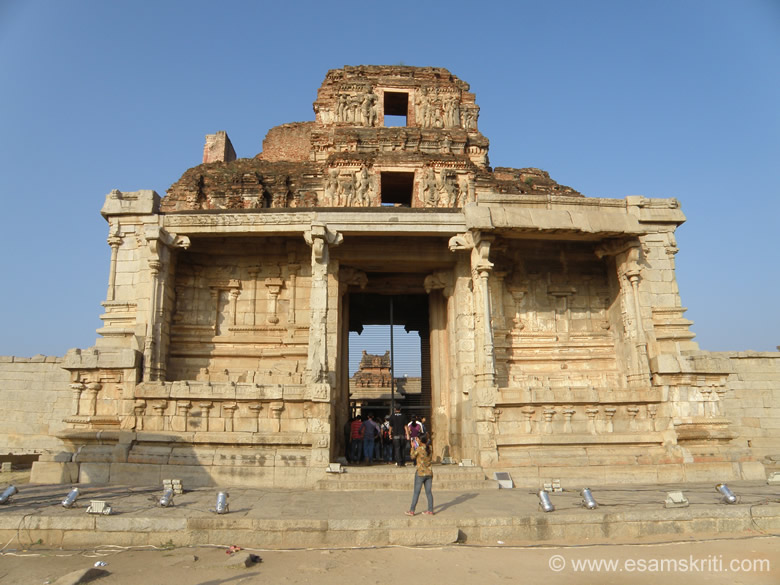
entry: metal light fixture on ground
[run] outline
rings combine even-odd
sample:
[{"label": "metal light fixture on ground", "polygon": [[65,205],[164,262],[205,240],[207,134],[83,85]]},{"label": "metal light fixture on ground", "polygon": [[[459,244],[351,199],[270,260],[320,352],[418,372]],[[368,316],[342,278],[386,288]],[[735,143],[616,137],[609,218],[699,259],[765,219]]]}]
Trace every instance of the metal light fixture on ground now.
[{"label": "metal light fixture on ground", "polygon": [[215,512],[218,514],[225,514],[229,512],[229,506],[227,501],[228,497],[228,492],[219,492],[217,495],[217,500]]},{"label": "metal light fixture on ground", "polygon": [[16,487],[11,484],[0,496],[0,504],[6,504],[13,495],[19,492]]},{"label": "metal light fixture on ground", "polygon": [[173,506],[174,493],[174,489],[170,488],[165,490],[162,496],[159,501],[160,507],[168,507]]},{"label": "metal light fixture on ground", "polygon": [[737,497],[729,488],[725,483],[721,483],[716,485],[716,489],[723,496],[722,503],[733,504],[737,503]]},{"label": "metal light fixture on ground", "polygon": [[545,512],[554,512],[555,508],[551,501],[550,497],[547,491],[543,489],[538,492],[538,496],[540,501],[540,505],[541,509]]},{"label": "metal light fixture on ground", "polygon": [[595,509],[598,507],[598,503],[595,500],[589,488],[585,488],[580,492],[583,498],[582,505],[588,509]]},{"label": "metal light fixture on ground", "polygon": [[62,506],[66,508],[71,508],[76,501],[79,495],[79,487],[73,487],[66,497],[62,502]]}]

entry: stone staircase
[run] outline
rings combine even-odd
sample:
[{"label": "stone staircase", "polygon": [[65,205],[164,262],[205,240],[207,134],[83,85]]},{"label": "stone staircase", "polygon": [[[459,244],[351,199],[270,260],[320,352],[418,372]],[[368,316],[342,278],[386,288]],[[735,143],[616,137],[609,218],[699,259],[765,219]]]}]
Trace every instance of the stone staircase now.
[{"label": "stone staircase", "polygon": [[[408,464],[400,469],[394,465],[377,464],[368,466],[352,465],[343,467],[344,473],[326,473],[324,478],[317,482],[315,489],[337,491],[357,491],[390,490],[407,491],[412,489],[415,466]],[[497,481],[487,479],[484,470],[480,467],[461,467],[457,465],[433,465],[434,478],[433,489],[444,491],[466,491],[499,489]]]}]

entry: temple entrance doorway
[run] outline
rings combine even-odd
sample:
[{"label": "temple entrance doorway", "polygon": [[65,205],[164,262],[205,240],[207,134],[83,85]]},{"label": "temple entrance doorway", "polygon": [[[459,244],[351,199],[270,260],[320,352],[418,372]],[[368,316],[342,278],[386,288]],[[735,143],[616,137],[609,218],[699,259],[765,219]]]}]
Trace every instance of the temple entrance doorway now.
[{"label": "temple entrance doorway", "polygon": [[399,294],[353,293],[349,295],[348,376],[349,415],[375,415],[382,419],[398,404],[406,415],[431,418],[431,373],[428,294]]}]

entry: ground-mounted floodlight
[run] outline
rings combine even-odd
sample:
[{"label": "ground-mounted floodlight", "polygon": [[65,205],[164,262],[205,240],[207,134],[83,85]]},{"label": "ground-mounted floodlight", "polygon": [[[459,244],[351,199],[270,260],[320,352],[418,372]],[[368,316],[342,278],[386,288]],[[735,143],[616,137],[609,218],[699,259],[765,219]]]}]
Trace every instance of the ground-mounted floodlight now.
[{"label": "ground-mounted floodlight", "polygon": [[229,506],[227,501],[228,497],[228,492],[219,492],[217,495],[217,501],[215,510],[217,514],[225,514],[229,512]]},{"label": "ground-mounted floodlight", "polygon": [[665,501],[665,508],[673,508],[688,507],[689,503],[687,499],[684,495],[682,491],[667,492],[667,497]]},{"label": "ground-mounted floodlight", "polygon": [[170,488],[165,490],[162,496],[159,501],[160,507],[169,507],[173,505],[174,493],[174,489]]},{"label": "ground-mounted floodlight", "polygon": [[543,489],[538,492],[538,496],[540,501],[540,506],[543,512],[554,512],[555,508],[551,501],[550,497],[547,491]]},{"label": "ground-mounted floodlight", "polygon": [[89,505],[86,510],[87,514],[112,515],[112,510],[111,506],[108,502],[100,500],[91,500]]},{"label": "ground-mounted floodlight", "polygon": [[6,504],[13,495],[19,492],[16,487],[11,484],[0,496],[0,504]]},{"label": "ground-mounted floodlight", "polygon": [[66,497],[61,503],[64,508],[71,508],[76,501],[79,495],[79,491],[78,487],[73,487]]},{"label": "ground-mounted floodlight", "polygon": [[595,500],[589,488],[585,488],[581,491],[582,499],[582,505],[588,509],[595,509],[598,507],[598,503]]},{"label": "ground-mounted floodlight", "polygon": [[725,483],[721,483],[716,485],[716,490],[721,493],[723,503],[732,504],[737,503],[737,497],[729,488]]},{"label": "ground-mounted floodlight", "polygon": [[508,472],[494,472],[494,480],[498,482],[499,488],[506,489],[513,489],[514,485],[512,478]]}]

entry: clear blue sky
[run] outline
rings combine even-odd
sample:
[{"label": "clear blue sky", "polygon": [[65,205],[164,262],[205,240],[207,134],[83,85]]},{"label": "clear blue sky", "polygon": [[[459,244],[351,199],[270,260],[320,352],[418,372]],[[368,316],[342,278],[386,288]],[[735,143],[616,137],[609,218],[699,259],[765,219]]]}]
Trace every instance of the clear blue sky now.
[{"label": "clear blue sky", "polygon": [[492,166],[539,167],[588,196],[621,198],[630,195],[678,198],[689,221],[678,230],[677,275],[682,298],[702,350],[773,350],[780,342],[778,234],[780,225],[780,5],[777,0],[723,0],[442,2],[145,2],[0,0],[0,178],[1,216],[0,355],[63,355],[68,348],[93,345],[108,277],[107,225],[98,212],[109,190],[156,189],[161,195],[186,169],[200,163],[205,134],[226,129],[240,157],[255,156],[269,127],[287,122],[313,119],[312,103],[327,70],[350,64],[399,64],[445,67],[470,84],[481,108],[480,129],[491,141],[490,158]]}]

